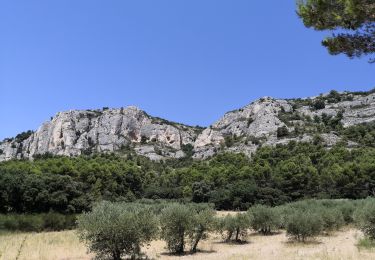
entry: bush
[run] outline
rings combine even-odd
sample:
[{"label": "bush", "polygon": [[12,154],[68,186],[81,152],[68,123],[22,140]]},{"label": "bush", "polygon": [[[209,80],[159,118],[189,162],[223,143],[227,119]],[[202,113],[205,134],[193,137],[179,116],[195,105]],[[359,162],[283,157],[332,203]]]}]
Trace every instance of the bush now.
[{"label": "bush", "polygon": [[295,212],[290,215],[287,219],[286,227],[287,235],[291,238],[295,240],[305,242],[307,238],[312,238],[320,234],[323,228],[323,220],[318,214],[309,212],[309,211],[296,210]]},{"label": "bush", "polygon": [[271,234],[272,230],[277,229],[280,223],[280,218],[274,208],[273,208],[266,206],[260,205],[256,205],[258,206],[254,206],[248,210],[248,212],[250,216],[250,224],[253,229],[265,235]]},{"label": "bush", "polygon": [[238,213],[235,215],[226,215],[223,219],[219,220],[217,229],[221,234],[224,239],[228,242],[232,240],[234,237],[234,241],[239,242],[244,241],[246,238],[248,229],[250,225],[250,222],[248,214],[242,213]]},{"label": "bush", "polygon": [[278,217],[278,224],[277,228],[280,229],[286,229],[287,221],[288,215],[289,217],[289,211],[290,213],[291,209],[288,205],[285,205],[281,206],[277,206],[273,208],[273,210]]},{"label": "bush", "polygon": [[161,238],[166,241],[168,250],[173,253],[180,254],[184,253],[185,245],[185,239],[191,229],[194,220],[189,207],[185,205],[177,204],[172,204],[164,209],[161,214],[160,223],[161,221]]},{"label": "bush", "polygon": [[20,215],[18,221],[18,229],[22,231],[32,232],[33,231],[38,232],[42,231],[43,227],[43,220],[41,216],[39,215]]},{"label": "bush", "polygon": [[356,245],[358,248],[371,249],[375,247],[375,240],[373,239],[367,238],[369,237],[363,237],[365,238],[361,238]]},{"label": "bush", "polygon": [[335,90],[331,90],[329,94],[327,96],[328,103],[333,103],[340,102],[342,99],[341,94]]},{"label": "bush", "polygon": [[1,215],[0,220],[0,225],[1,229],[9,230],[10,231],[14,231],[19,230],[18,220],[16,218],[8,216],[2,215]]},{"label": "bush", "polygon": [[23,132],[19,134],[15,137],[15,141],[20,143],[21,142],[22,142],[30,137],[34,132],[31,130],[27,130],[29,131]]},{"label": "bush", "polygon": [[330,208],[332,209],[326,208],[325,209],[321,209],[319,213],[322,218],[323,222],[323,229],[326,231],[331,231],[340,229],[345,223],[344,218],[340,210],[335,208]]},{"label": "bush", "polygon": [[277,130],[277,137],[279,138],[288,136],[289,134],[288,128],[285,126],[281,126],[283,127],[279,127]]},{"label": "bush", "polygon": [[37,214],[29,215],[25,214],[19,215],[14,214],[4,215],[0,215],[0,229],[3,229],[11,231],[35,232],[48,231],[57,231],[74,228],[76,224],[76,215],[64,215],[59,213],[51,212],[46,214]]},{"label": "bush", "polygon": [[141,254],[141,247],[150,242],[156,237],[158,229],[157,224],[157,220],[155,216],[148,207],[129,207],[125,204],[121,203],[116,203],[102,202],[94,207],[91,212],[85,213],[78,217],[78,230],[80,239],[86,242],[90,251],[95,253],[102,258],[110,258],[115,260],[119,260],[123,256],[139,257]]},{"label": "bush", "polygon": [[322,99],[317,99],[312,105],[313,108],[317,110],[324,109],[325,107],[325,101]]},{"label": "bush", "polygon": [[65,215],[58,213],[54,212],[50,212],[41,216],[43,216],[43,229],[47,230],[56,231],[60,231],[66,229],[71,229],[75,227],[76,217],[75,215]]},{"label": "bush", "polygon": [[1,215],[0,220],[0,228],[11,231],[16,231],[35,232],[39,232],[43,230],[43,220],[41,215],[18,215],[13,214],[9,215]]},{"label": "bush", "polygon": [[336,208],[339,209],[341,211],[343,218],[346,224],[352,223],[354,221],[353,216],[354,212],[356,208],[353,202],[351,201],[344,201]]},{"label": "bush", "polygon": [[363,206],[358,208],[354,214],[354,219],[357,225],[362,232],[371,239],[375,239],[375,199],[367,199]]}]

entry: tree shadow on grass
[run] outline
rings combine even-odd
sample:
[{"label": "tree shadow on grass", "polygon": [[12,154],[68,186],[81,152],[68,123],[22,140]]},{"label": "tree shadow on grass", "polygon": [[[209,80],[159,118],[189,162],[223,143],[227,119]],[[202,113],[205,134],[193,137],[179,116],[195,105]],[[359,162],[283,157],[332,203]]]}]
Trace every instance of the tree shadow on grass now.
[{"label": "tree shadow on grass", "polygon": [[181,254],[179,254],[168,252],[163,252],[159,255],[170,256],[185,256],[189,255],[204,254],[209,254],[218,252],[215,250],[207,250],[197,249],[197,251],[195,252],[187,251]]},{"label": "tree shadow on grass", "polygon": [[236,245],[242,245],[249,244],[252,242],[245,240],[231,240],[229,241],[224,240],[220,241],[216,241],[212,243],[215,244],[221,244]]},{"label": "tree shadow on grass", "polygon": [[276,232],[272,232],[265,234],[264,234],[260,232],[254,232],[249,234],[250,237],[255,236],[260,236],[264,237],[271,236],[279,235],[283,233],[282,231],[274,231]]},{"label": "tree shadow on grass", "polygon": [[[156,258],[153,258],[148,256],[144,254],[143,254],[137,258],[134,259],[139,260],[156,260]],[[132,258],[128,256],[129,257],[123,258],[126,260],[131,260],[135,258]],[[84,259],[82,258],[76,258],[79,259]],[[75,259],[73,258],[69,258],[70,259],[69,260],[71,259]],[[67,258],[66,260],[67,260],[69,259]],[[92,258],[95,259],[97,258]]]}]

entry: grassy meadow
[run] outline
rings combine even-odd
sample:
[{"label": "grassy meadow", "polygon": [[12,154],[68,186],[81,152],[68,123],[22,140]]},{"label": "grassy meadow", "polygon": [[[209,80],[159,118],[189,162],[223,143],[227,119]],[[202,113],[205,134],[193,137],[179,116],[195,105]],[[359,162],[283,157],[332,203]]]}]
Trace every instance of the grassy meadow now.
[{"label": "grassy meadow", "polygon": [[[223,243],[221,237],[215,234],[211,234],[208,240],[202,242],[199,248],[199,252],[193,255],[175,256],[169,254],[165,247],[165,242],[157,240],[152,242],[149,247],[143,249],[149,258],[154,259],[263,259],[364,259],[375,259],[375,249],[361,249],[356,245],[362,236],[361,232],[353,228],[346,227],[342,230],[333,233],[328,236],[319,236],[314,241],[306,243],[299,243],[291,242],[283,232],[270,236],[263,236],[258,233],[249,233],[247,243],[239,244]],[[0,233],[0,260],[10,260],[14,259],[23,260],[43,260],[58,259],[63,260],[76,259],[92,259],[94,255],[88,254],[85,245],[79,241],[75,230],[70,231],[31,233]]]}]

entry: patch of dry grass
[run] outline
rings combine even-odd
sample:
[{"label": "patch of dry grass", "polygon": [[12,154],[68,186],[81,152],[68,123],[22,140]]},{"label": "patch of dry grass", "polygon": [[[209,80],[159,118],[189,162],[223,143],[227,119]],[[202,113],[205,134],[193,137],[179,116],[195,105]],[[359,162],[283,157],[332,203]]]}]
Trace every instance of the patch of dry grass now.
[{"label": "patch of dry grass", "polygon": [[[348,229],[326,236],[318,237],[315,241],[304,244],[290,242],[284,232],[270,236],[264,236],[256,234],[250,234],[248,238],[248,243],[242,244],[227,244],[222,242],[220,236],[216,235],[211,235],[210,239],[201,243],[199,248],[201,251],[194,255],[175,256],[167,254],[164,241],[154,241],[149,248],[145,248],[144,250],[150,258],[159,259],[204,259],[211,260],[228,259],[232,260],[243,259],[259,259],[263,260],[272,259],[325,259],[329,260],[342,259],[375,259],[375,250],[358,250],[356,245],[358,241],[362,236],[361,232],[349,227]],[[34,234],[32,233],[27,234],[23,233],[14,234],[0,234],[0,248],[1,260],[16,259],[18,254],[20,260],[37,260],[63,259],[67,260],[78,259],[91,259],[93,255],[88,255],[84,244],[80,243],[74,231],[65,231],[63,232],[54,232]]]},{"label": "patch of dry grass", "polygon": [[84,244],[80,243],[76,234],[74,231],[65,231],[63,232],[26,233],[10,233],[0,234],[0,260],[7,260],[15,259],[22,260],[33,260],[70,259],[91,259],[92,255],[88,255]]}]

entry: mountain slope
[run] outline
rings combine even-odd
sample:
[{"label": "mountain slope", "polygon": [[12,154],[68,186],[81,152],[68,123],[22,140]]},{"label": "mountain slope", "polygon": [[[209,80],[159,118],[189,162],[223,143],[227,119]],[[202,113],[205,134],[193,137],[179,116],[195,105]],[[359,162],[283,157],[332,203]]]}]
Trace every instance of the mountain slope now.
[{"label": "mountain slope", "polygon": [[172,157],[176,158],[184,156],[181,148],[185,145],[193,143],[200,129],[166,121],[158,118],[152,117],[135,107],[128,107],[124,109],[86,110],[80,111],[76,110],[72,111],[58,113],[51,121],[45,122],[36,132],[20,135],[13,139],[5,140],[0,146],[2,153],[0,156],[0,160],[6,160],[14,158],[31,158],[35,155],[49,153],[56,155],[74,156],[86,153],[101,152],[111,152],[118,151],[129,148],[131,146],[140,154],[145,155],[155,160],[163,158],[160,151],[167,157]]},{"label": "mountain slope", "polygon": [[[316,134],[322,138],[326,145],[330,146],[340,141],[339,130],[345,128],[352,126],[375,121],[375,95],[374,91],[353,93],[347,92],[339,93],[333,90],[329,94],[321,95],[316,97],[301,99],[274,99],[270,97],[264,97],[240,109],[226,113],[223,117],[211,126],[203,131],[198,137],[195,146],[195,158],[203,158],[215,154],[218,150],[222,150],[236,152],[242,152],[250,156],[255,152],[259,145],[268,145],[285,144],[292,140],[299,141],[311,141]],[[349,141],[348,146],[356,145]]]},{"label": "mountain slope", "polygon": [[375,91],[361,92],[346,92],[340,93],[333,91],[327,94],[305,99],[275,99],[268,97],[262,98],[240,109],[226,113],[223,117],[206,129],[176,123],[150,116],[145,112],[135,107],[116,109],[90,110],[76,110],[58,113],[51,121],[46,122],[35,132],[29,132],[23,133],[11,139],[6,139],[0,143],[0,161],[16,158],[26,158],[31,159],[34,155],[49,153],[56,155],[73,156],[98,152],[120,152],[126,149],[132,149],[138,154],[146,156],[154,160],[159,160],[165,158],[179,158],[192,155],[196,159],[204,159],[221,151],[243,152],[250,157],[260,145],[274,145],[291,141],[311,141],[318,135],[326,145],[330,146],[340,141],[345,141],[348,146],[356,146],[355,142],[341,138],[342,129],[361,124],[375,121]]}]

